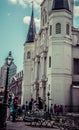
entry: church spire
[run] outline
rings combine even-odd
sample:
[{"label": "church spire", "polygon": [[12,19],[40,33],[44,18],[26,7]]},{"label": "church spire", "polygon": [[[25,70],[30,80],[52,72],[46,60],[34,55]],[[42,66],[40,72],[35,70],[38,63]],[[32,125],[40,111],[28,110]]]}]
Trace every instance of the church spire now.
[{"label": "church spire", "polygon": [[34,19],[34,15],[33,2],[32,3],[32,11],[31,18],[30,22],[27,36],[26,43],[34,42],[35,35],[36,33],[36,29]]}]

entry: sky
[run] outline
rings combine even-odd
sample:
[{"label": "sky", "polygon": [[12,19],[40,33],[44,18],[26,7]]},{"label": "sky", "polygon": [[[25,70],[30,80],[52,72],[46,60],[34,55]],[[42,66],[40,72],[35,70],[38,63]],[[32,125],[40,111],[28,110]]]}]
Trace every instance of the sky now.
[{"label": "sky", "polygon": [[[8,55],[9,51],[12,51],[12,55],[14,59],[14,63],[16,64],[18,72],[22,70],[23,68],[23,62],[24,48],[24,44],[26,40],[28,29],[29,24],[30,20],[31,12],[32,0],[0,0],[0,67],[5,63],[5,59]],[[40,26],[40,5],[43,0],[34,0],[34,8],[35,22],[37,30],[38,33]],[[74,27],[79,28],[79,0],[75,0],[74,5]]]}]

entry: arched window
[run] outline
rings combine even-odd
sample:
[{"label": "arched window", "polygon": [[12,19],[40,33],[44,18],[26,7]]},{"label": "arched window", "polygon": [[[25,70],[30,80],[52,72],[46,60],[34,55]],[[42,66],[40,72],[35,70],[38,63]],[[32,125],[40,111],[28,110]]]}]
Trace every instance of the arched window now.
[{"label": "arched window", "polygon": [[27,59],[30,59],[31,58],[31,54],[29,50],[27,53]]},{"label": "arched window", "polygon": [[69,24],[66,24],[66,34],[69,35],[69,31],[70,29]]},{"label": "arched window", "polygon": [[61,32],[61,25],[62,24],[58,23],[56,25],[56,34],[60,34]]}]

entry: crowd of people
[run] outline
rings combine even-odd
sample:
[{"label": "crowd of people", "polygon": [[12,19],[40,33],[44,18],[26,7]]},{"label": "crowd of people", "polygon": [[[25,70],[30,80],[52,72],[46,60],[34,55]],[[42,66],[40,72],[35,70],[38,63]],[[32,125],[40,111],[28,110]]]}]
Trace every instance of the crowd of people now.
[{"label": "crowd of people", "polygon": [[[20,115],[25,114],[25,116],[28,111],[31,113],[39,111],[43,111],[47,112],[48,111],[46,103],[45,105],[43,101],[40,96],[38,99],[39,100],[34,100],[33,98],[28,102],[27,100],[26,103],[24,105],[20,106],[19,106],[18,102],[18,98],[16,95],[12,100],[12,97],[9,98],[8,103],[8,113],[7,111],[8,114],[7,119],[10,120],[10,116],[12,113],[12,121],[15,122],[18,115]],[[55,104],[54,106],[52,103],[49,109],[50,116],[51,115],[55,115],[53,114],[58,115],[63,113],[63,109],[62,105],[57,105]]]},{"label": "crowd of people", "polygon": [[53,114],[56,115],[60,115],[58,114],[62,115],[63,113],[63,106],[61,105],[56,105],[55,103],[54,107],[52,103],[51,105],[50,108],[50,114],[53,115]]},{"label": "crowd of people", "polygon": [[7,111],[8,109],[7,114],[7,120],[10,120],[10,116],[12,116],[12,121],[15,122],[18,115],[21,115],[27,113],[29,110],[30,113],[33,112],[40,110],[43,110],[43,103],[41,98],[39,96],[38,100],[39,101],[37,101],[32,98],[29,103],[28,101],[25,102],[27,103],[21,106],[18,104],[18,98],[16,95],[13,99],[10,95],[8,102],[8,107]]},{"label": "crowd of people", "polygon": [[[22,110],[24,108],[25,113],[27,113],[29,111],[30,112],[43,111],[48,112],[48,108],[46,104],[44,104],[42,99],[39,97],[37,101],[32,99],[31,100],[28,104],[27,100],[25,106],[24,104]],[[51,116],[56,115],[62,115],[63,113],[63,106],[62,105],[58,105],[54,104],[55,105],[51,104],[51,106],[49,108],[49,113]]]},{"label": "crowd of people", "polygon": [[41,98],[39,96],[38,100],[34,100],[33,98],[29,101],[31,102],[26,101],[26,104],[22,106],[22,110],[25,109],[26,114],[29,110],[30,113],[33,112],[41,110],[43,110],[43,102]]}]

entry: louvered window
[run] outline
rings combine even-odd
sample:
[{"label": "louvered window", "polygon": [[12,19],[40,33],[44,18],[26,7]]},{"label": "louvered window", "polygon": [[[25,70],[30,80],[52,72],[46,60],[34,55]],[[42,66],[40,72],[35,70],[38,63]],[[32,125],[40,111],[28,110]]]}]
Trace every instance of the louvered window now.
[{"label": "louvered window", "polygon": [[70,29],[69,24],[66,24],[66,34],[69,35],[69,31]]},{"label": "louvered window", "polygon": [[56,34],[60,34],[61,32],[61,25],[62,24],[58,23],[56,25]]},{"label": "louvered window", "polygon": [[29,50],[27,53],[27,59],[30,59],[31,58],[31,54]]}]

